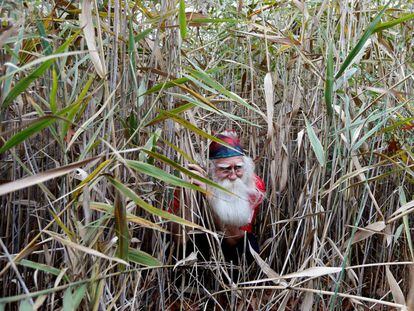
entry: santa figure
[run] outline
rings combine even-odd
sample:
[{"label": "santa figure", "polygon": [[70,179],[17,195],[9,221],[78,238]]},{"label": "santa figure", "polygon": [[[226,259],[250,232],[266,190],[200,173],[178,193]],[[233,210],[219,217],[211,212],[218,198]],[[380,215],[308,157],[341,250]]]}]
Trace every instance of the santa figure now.
[{"label": "santa figure", "polygon": [[[223,253],[227,261],[232,261],[237,264],[240,256],[244,253],[249,261],[253,261],[249,249],[249,243],[256,252],[259,252],[259,247],[256,236],[252,232],[254,222],[265,193],[265,185],[262,179],[254,173],[254,164],[251,158],[245,155],[239,139],[235,131],[225,131],[215,136],[228,145],[226,145],[213,141],[209,147],[209,165],[207,174],[200,166],[191,164],[188,168],[198,175],[209,178],[219,185],[228,190],[228,193],[220,189],[208,186],[197,180],[193,180],[193,183],[208,190],[207,199],[212,210],[215,220],[216,228],[223,232],[224,236],[222,244]],[[180,205],[176,199],[174,203],[176,208]]]},{"label": "santa figure", "polygon": [[[252,159],[245,154],[235,131],[225,131],[215,136],[227,144],[227,146],[214,141],[209,145],[209,161],[210,159],[208,174],[211,180],[228,190],[228,192],[212,187],[208,187],[209,193],[207,197],[214,215],[216,225],[224,234],[222,249],[226,259],[237,263],[238,256],[246,250],[246,254],[250,257],[249,247],[243,238],[246,237],[249,243],[256,252],[259,252],[259,246],[256,238],[252,231],[254,222],[266,191],[264,181],[254,173],[254,164]],[[202,176],[206,174],[198,165],[189,165],[189,168],[195,173]],[[195,184],[207,188],[206,185],[198,181],[194,181]]]}]

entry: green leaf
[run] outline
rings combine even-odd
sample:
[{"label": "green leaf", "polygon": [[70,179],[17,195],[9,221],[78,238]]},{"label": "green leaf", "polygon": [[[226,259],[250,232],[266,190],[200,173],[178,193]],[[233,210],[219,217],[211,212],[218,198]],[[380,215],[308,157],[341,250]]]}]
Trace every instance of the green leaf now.
[{"label": "green leaf", "polygon": [[[152,133],[150,137],[146,143],[143,148],[147,150],[153,150],[155,147],[157,143],[157,142],[161,136],[162,129],[158,129],[153,133]],[[139,156],[139,160],[143,162],[147,160],[148,158],[149,157],[145,154],[147,153],[140,153]],[[154,164],[152,163],[148,162],[150,163],[148,164]]]},{"label": "green leaf", "polygon": [[[161,89],[165,90],[172,87],[183,84],[189,81],[190,81],[190,79],[186,77],[181,77],[183,78],[179,78],[169,81],[165,81],[158,84],[154,86],[148,90],[144,93],[139,95],[142,96],[147,95],[161,90]],[[224,67],[218,67],[218,66],[213,68],[206,71],[206,73],[214,73],[224,69]]]},{"label": "green leaf", "polygon": [[19,311],[33,311],[33,307],[29,301],[30,300],[22,300],[19,306]]},{"label": "green leaf", "polygon": [[[24,34],[26,28],[22,25],[19,30],[19,32],[15,40],[14,47],[12,51],[7,45],[2,46],[7,52],[7,53],[11,55],[10,63],[14,65],[19,64],[19,53],[21,49],[23,41]],[[14,73],[18,70],[13,66],[7,66],[6,73],[4,77],[5,81],[3,82],[2,89],[2,93],[0,97],[2,101],[6,97],[9,92],[10,88],[12,84]],[[0,113],[0,122],[3,116]],[[1,112],[1,106],[0,109]]]},{"label": "green leaf", "polygon": [[178,116],[171,113],[167,111],[162,111],[162,114],[164,114],[168,116],[168,118],[173,120],[180,124],[191,131],[195,133],[212,141],[214,141],[227,147],[230,149],[235,150],[234,148],[225,142],[220,139],[205,132],[189,122]]},{"label": "green leaf", "polygon": [[183,150],[174,144],[166,140],[161,137],[161,139],[163,142],[165,144],[170,147],[174,150],[179,154],[183,156],[183,158],[187,160],[188,162],[193,164],[197,164],[198,163],[194,160],[193,160],[191,156],[189,155]]},{"label": "green leaf", "polygon": [[[31,73],[26,76],[21,80],[17,83],[4,100],[2,104],[2,110],[8,107],[16,97],[26,90],[32,82],[43,75],[46,71],[56,60],[56,58],[47,60],[43,63]],[[75,40],[81,31],[81,29],[67,39],[53,54],[58,54],[64,52],[71,42]]]},{"label": "green leaf", "polygon": [[[115,230],[118,237],[118,247],[117,249],[118,257],[128,262],[129,234],[126,213],[126,208],[120,199],[117,193],[115,200],[114,216],[115,220]],[[125,267],[120,266],[124,269]]]},{"label": "green leaf", "polygon": [[85,284],[83,285],[82,285],[74,291],[73,296],[72,294],[73,300],[73,305],[74,309],[72,310],[77,310],[77,309],[86,293],[86,284]]},{"label": "green leaf", "polygon": [[137,42],[138,42],[142,39],[146,37],[147,35],[153,31],[153,30],[154,29],[151,28],[147,29],[143,31],[136,36],[134,37],[134,41]]},{"label": "green leaf", "polygon": [[128,257],[130,262],[133,262],[141,265],[148,266],[162,266],[162,263],[158,261],[158,260],[147,253],[140,250],[129,248],[128,253]]},{"label": "green leaf", "polygon": [[70,286],[69,289],[68,287],[64,293],[63,300],[63,311],[72,311],[76,310],[74,308],[72,290]]},{"label": "green leaf", "polygon": [[[80,109],[79,109],[86,95],[89,90],[90,87],[95,80],[95,76],[91,75],[83,88],[75,102],[71,106],[71,107],[67,112],[67,119],[72,123],[75,118],[76,114],[78,113]],[[65,123],[62,127],[62,130],[60,134],[62,140],[67,134],[71,123],[67,122],[69,123]]]},{"label": "green leaf", "polygon": [[391,132],[396,130],[400,127],[404,125],[408,125],[411,124],[412,121],[414,121],[414,117],[408,117],[410,118],[405,118],[397,121],[395,122],[390,126],[384,128],[380,131],[386,133]]},{"label": "green leaf", "polygon": [[385,118],[385,119],[376,124],[372,129],[371,129],[352,146],[352,150],[356,150],[371,136],[375,133],[379,131],[380,128],[387,122],[387,118]]},{"label": "green leaf", "polygon": [[119,181],[108,176],[109,181],[124,195],[134,201],[135,205],[136,204],[148,212],[152,214],[174,222],[187,226],[195,228],[202,230],[206,232],[211,232],[200,226],[168,212],[157,208],[146,202],[142,199],[130,189],[124,185]]},{"label": "green leaf", "polygon": [[13,136],[0,148],[0,154],[3,153],[18,144],[25,140],[36,133],[49,126],[55,122],[58,118],[55,116],[44,116],[42,117],[41,117],[30,126],[24,129]]},{"label": "green leaf", "polygon": [[187,22],[185,12],[185,2],[184,0],[180,0],[179,11],[179,23],[181,38],[184,40],[186,36],[187,32]]},{"label": "green leaf", "polygon": [[248,109],[260,114],[262,114],[262,112],[253,107],[246,102],[246,101],[236,94],[227,90],[225,87],[218,82],[211,78],[207,73],[200,69],[199,70],[189,69],[189,71],[193,77],[194,77],[200,80],[220,93],[240,104]]},{"label": "green leaf", "polygon": [[[145,219],[132,214],[132,213],[127,212],[127,220],[128,222],[132,222],[140,225],[141,226],[167,233],[168,233],[168,231],[157,224]],[[113,206],[105,203],[94,202],[90,202],[90,206],[92,209],[104,212],[111,215],[109,216],[113,218],[114,210]]]},{"label": "green leaf", "polygon": [[64,294],[63,299],[63,311],[76,311],[86,293],[86,284],[85,284],[83,285],[82,285],[78,288],[72,293],[72,287],[67,288],[67,289]]},{"label": "green leaf", "polygon": [[201,23],[199,24],[208,23],[214,24],[223,23],[227,23],[232,24],[236,23],[236,24],[241,22],[241,20],[240,19],[222,18],[193,18],[189,21],[192,23]]},{"label": "green leaf", "polygon": [[50,101],[50,108],[52,112],[52,113],[56,114],[57,112],[57,99],[58,81],[58,77],[55,69],[53,69],[52,72],[52,88],[50,94],[49,103]]},{"label": "green leaf", "polygon": [[197,79],[191,75],[184,73],[183,72],[183,76],[189,79],[189,82],[192,82],[194,85],[199,87],[200,88],[205,90],[207,92],[205,93],[210,93],[216,95],[218,95],[218,91],[212,87],[208,86],[207,84],[202,82],[201,80]]},{"label": "green leaf", "polygon": [[304,114],[304,119],[306,124],[306,128],[311,145],[314,152],[316,156],[318,161],[322,167],[325,165],[325,159],[324,150],[321,143],[316,134],[313,128],[307,119],[305,115]]},{"label": "green leaf", "polygon": [[[18,262],[19,265],[23,266],[37,270],[52,274],[56,276],[59,276],[61,272],[61,270],[57,268],[31,261],[26,259],[23,259]],[[65,275],[64,274],[63,279],[68,282],[70,281],[68,277]]]},{"label": "green leaf", "polygon": [[185,181],[175,176],[170,174],[159,168],[144,162],[137,161],[131,160],[126,160],[126,164],[131,168],[139,172],[163,181],[167,183],[171,184],[175,186],[187,188],[206,193],[206,190],[191,183]]},{"label": "green leaf", "polygon": [[[135,39],[133,35],[133,24],[132,17],[130,17],[129,20],[129,32],[128,49],[128,53],[131,66],[131,70],[134,70],[136,64],[135,63]],[[134,79],[134,82],[136,82],[136,79]]]},{"label": "green leaf", "polygon": [[220,189],[225,192],[230,193],[227,189],[208,179],[200,176],[185,168],[168,158],[163,155],[153,152],[149,150],[143,149],[143,153],[144,152],[157,159],[173,167],[194,179],[196,179],[210,186]]},{"label": "green leaf", "polygon": [[182,84],[190,80],[187,78],[179,78],[171,81],[165,81],[158,84],[154,86],[142,94],[139,94],[142,96],[150,94],[161,90],[162,89],[167,89],[175,86],[178,84]]},{"label": "green leaf", "polygon": [[43,20],[39,19],[36,22],[37,27],[39,31],[39,33],[41,37],[41,43],[44,51],[44,55],[50,55],[52,51],[52,46],[47,39],[47,35],[44,27]]},{"label": "green leaf", "polygon": [[387,22],[381,23],[376,26],[374,30],[374,32],[379,32],[390,28],[407,21],[414,19],[414,13],[408,13],[410,14],[406,14],[400,17]]},{"label": "green leaf", "polygon": [[[180,105],[180,106],[176,108],[169,111],[171,113],[175,115],[176,115],[190,109],[194,107],[195,105],[191,103],[187,103],[187,104]],[[161,122],[169,118],[168,117],[166,114],[165,114],[161,113],[153,119],[147,123],[146,122],[145,127]]]},{"label": "green leaf", "polygon": [[326,72],[325,93],[325,101],[328,114],[329,117],[332,117],[333,113],[332,104],[333,106],[333,93],[334,79],[333,74],[334,76],[333,59],[333,46],[332,41],[330,41],[329,46],[327,58]]},{"label": "green leaf", "polygon": [[260,126],[245,119],[236,115],[221,110],[211,105],[206,104],[201,101],[194,99],[189,96],[186,95],[173,93],[174,96],[200,107],[210,112],[217,113],[215,114],[223,115],[233,120],[237,120],[238,121],[243,122],[252,126],[260,127]]},{"label": "green leaf", "polygon": [[401,235],[402,231],[404,227],[404,223],[399,226],[398,227],[395,232],[394,237],[394,243],[398,243],[397,242]]},{"label": "green leaf", "polygon": [[358,54],[361,50],[368,39],[375,31],[376,27],[389,4],[390,4],[391,0],[383,7],[383,8],[374,19],[368,26],[360,40],[358,41],[356,45],[351,51],[346,58],[340,68],[338,72],[335,76],[335,79],[338,79],[345,71],[352,62],[352,61]]}]

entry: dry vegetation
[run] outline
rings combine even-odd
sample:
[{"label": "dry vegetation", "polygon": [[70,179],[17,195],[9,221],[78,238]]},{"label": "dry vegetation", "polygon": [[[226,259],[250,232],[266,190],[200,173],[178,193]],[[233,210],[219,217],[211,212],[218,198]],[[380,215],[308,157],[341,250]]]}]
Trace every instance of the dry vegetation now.
[{"label": "dry vegetation", "polygon": [[[7,1],[1,0],[0,55],[1,136],[0,147],[0,309],[9,309],[158,310],[375,310],[414,309],[414,272],[410,272],[414,258],[412,225],[414,208],[413,99],[414,80],[413,1],[240,1],[220,0],[164,1],[96,0]],[[206,166],[206,150],[211,133],[227,128],[236,129],[266,182],[267,196],[255,227],[263,249],[254,265],[237,267],[223,261],[217,238],[210,234],[213,258],[182,260],[185,253],[171,244],[168,222],[179,223],[191,235],[211,227],[207,210],[193,188],[189,204],[193,217],[190,223],[166,213],[174,186],[190,187],[185,166],[194,161]]]}]

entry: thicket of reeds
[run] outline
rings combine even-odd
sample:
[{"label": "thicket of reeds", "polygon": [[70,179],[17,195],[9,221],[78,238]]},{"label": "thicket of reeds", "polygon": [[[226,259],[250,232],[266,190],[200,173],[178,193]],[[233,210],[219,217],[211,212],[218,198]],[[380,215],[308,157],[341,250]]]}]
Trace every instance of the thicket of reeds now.
[{"label": "thicket of reeds", "polygon": [[[413,1],[242,1],[217,0],[109,1],[93,0],[9,1],[0,1],[0,93],[1,98],[0,131],[0,310],[213,310],[414,310],[413,184],[414,180],[413,126],[414,52]],[[186,167],[191,162],[207,167],[207,148],[213,133],[226,129],[236,129],[268,188],[255,228],[262,249],[252,266],[225,263],[220,250],[220,235],[212,227],[211,216]],[[170,227],[177,222],[190,237],[208,231],[214,256],[197,261],[193,253],[189,257],[171,241]],[[184,220],[167,212],[175,187],[187,188],[192,219]]]}]

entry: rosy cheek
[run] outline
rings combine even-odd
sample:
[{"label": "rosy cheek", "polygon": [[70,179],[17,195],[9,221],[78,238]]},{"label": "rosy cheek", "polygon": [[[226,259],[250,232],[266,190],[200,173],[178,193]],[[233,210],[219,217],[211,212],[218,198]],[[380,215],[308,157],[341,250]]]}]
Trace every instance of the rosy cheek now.
[{"label": "rosy cheek", "polygon": [[219,177],[223,177],[225,174],[219,171],[216,171],[216,176]]}]

